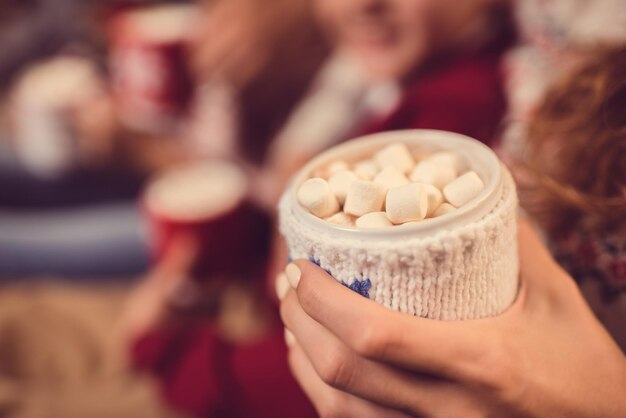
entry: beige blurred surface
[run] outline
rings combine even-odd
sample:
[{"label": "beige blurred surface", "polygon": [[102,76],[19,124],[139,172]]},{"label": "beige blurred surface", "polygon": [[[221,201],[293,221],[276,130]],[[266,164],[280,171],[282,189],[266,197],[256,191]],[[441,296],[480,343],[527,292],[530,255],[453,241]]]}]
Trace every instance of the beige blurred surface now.
[{"label": "beige blurred surface", "polygon": [[116,336],[117,323],[128,290],[123,286],[71,286],[51,283],[47,284],[5,286],[0,289],[0,416],[4,418],[97,418],[101,417],[168,418],[178,416],[166,410],[158,399],[156,388],[149,380],[133,374],[126,368],[121,347]]}]

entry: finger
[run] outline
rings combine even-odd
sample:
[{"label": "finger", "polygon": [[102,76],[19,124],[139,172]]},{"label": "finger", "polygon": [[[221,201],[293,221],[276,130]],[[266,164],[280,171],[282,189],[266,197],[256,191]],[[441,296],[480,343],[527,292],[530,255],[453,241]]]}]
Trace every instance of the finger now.
[{"label": "finger", "polygon": [[[292,264],[285,269],[293,288],[296,283],[296,291],[300,305],[308,315],[339,338],[343,343],[362,356],[376,360],[388,362],[420,372],[425,372],[456,380],[482,380],[485,375],[483,364],[490,359],[491,352],[484,347],[498,348],[497,330],[489,320],[461,321],[439,321],[421,318],[393,311],[359,295],[338,283],[323,270],[310,262],[301,260],[295,263],[297,269]],[[300,272],[298,281],[293,278],[296,270]]]},{"label": "finger", "polygon": [[413,378],[413,374],[361,357],[349,349],[334,335],[306,314],[299,305],[297,297],[293,291],[289,291],[283,299],[281,306],[281,316],[288,330],[292,332],[302,349],[310,360],[319,378],[328,385],[338,389],[392,408],[407,409],[413,403],[415,395],[413,388],[417,381]]},{"label": "finger", "polygon": [[327,385],[319,378],[310,362],[297,343],[291,346],[289,354],[289,364],[293,374],[303,390],[312,402],[316,410],[321,417],[333,416],[333,417],[392,418],[403,418],[409,416],[400,412],[391,410],[340,391]]},{"label": "finger", "polygon": [[362,357],[351,351],[331,333],[307,315],[301,308],[293,291],[289,291],[281,307],[281,315],[287,326],[312,365],[319,379],[327,385],[382,406],[402,411],[424,413],[431,415],[436,411],[450,410],[459,405],[467,406],[475,396],[467,390],[452,382],[400,369],[385,363],[376,362]]}]

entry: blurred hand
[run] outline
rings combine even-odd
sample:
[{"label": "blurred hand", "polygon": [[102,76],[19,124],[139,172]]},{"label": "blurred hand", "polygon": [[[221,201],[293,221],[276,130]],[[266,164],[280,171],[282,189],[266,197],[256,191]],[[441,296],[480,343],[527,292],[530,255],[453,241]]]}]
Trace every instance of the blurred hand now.
[{"label": "blurred hand", "polygon": [[282,293],[281,315],[288,330],[289,361],[294,374],[322,416],[396,416],[393,411],[428,417],[517,416],[619,417],[626,411],[626,358],[591,312],[572,279],[557,265],[530,226],[520,222],[519,235],[522,286],[517,301],[503,315],[479,320],[457,321],[434,321],[392,311],[345,288],[312,263],[301,260],[289,266],[279,280],[288,280],[292,287],[282,284]]},{"label": "blurred hand", "polygon": [[67,109],[70,124],[75,131],[78,142],[79,154],[81,159],[90,166],[110,163],[113,157],[117,146],[116,141],[116,135],[118,127],[118,122],[114,104],[112,98],[109,94],[103,91],[89,100],[73,104]]},{"label": "blurred hand", "polygon": [[260,1],[256,0],[215,0],[206,6],[204,18],[200,22],[192,44],[191,65],[198,78],[202,81],[215,78],[228,82],[236,88],[242,88],[264,67],[272,55],[275,44],[290,26],[293,19],[306,6],[304,2],[285,0]]},{"label": "blurred hand", "polygon": [[130,296],[121,322],[122,331],[125,339],[132,339],[157,325],[167,317],[172,299],[190,280],[190,272],[199,254],[199,244],[192,236],[181,234],[173,240],[168,251],[160,262],[155,266],[142,283],[140,283]]}]

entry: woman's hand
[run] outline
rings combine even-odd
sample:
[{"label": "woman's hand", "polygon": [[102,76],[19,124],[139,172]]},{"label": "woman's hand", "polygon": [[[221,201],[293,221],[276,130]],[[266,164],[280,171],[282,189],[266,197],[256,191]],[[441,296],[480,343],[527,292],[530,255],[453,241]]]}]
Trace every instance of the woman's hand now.
[{"label": "woman's hand", "polygon": [[557,265],[530,226],[520,222],[519,233],[522,284],[517,301],[503,315],[479,320],[457,321],[437,321],[415,317],[389,310],[345,288],[312,263],[300,260],[288,266],[284,275],[279,275],[277,286],[281,300],[281,315],[288,330],[286,336],[290,348],[289,361],[294,374],[322,416],[397,416],[398,411],[412,415],[441,417],[514,416],[623,417],[626,413],[626,358],[591,312],[571,278]]}]

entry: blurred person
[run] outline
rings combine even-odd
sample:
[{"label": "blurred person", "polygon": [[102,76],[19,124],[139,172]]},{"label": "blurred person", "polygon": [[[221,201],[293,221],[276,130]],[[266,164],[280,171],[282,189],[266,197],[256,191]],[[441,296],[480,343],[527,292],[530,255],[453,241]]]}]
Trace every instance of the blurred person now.
[{"label": "blurred person", "polygon": [[[5,123],[2,127],[3,150],[0,201],[3,206],[28,207],[60,206],[97,201],[99,192],[106,201],[110,196],[129,197],[137,190],[138,176],[124,166],[115,138],[115,121],[103,61],[103,48],[95,17],[100,1],[87,1],[64,0],[58,1],[35,0],[26,2],[3,1],[1,19],[7,19],[1,28],[3,41],[0,47],[0,79]],[[69,191],[81,182],[92,185],[86,190]],[[122,185],[115,178],[125,169],[126,184]],[[71,172],[82,170],[79,182]],[[23,187],[15,187],[19,181]]]},{"label": "blurred person", "polygon": [[[31,160],[40,159],[45,166],[44,158],[49,158],[50,170],[31,167],[40,175],[53,175],[55,163],[62,171],[63,159],[69,160],[68,151],[52,150],[51,142],[52,132],[44,138],[46,130],[55,132],[77,129],[81,135],[84,127],[77,125],[62,130],[58,125],[63,123],[49,121],[47,129],[40,129],[33,135],[24,135],[32,138],[31,144],[42,143],[39,152],[36,145],[22,147],[15,137],[20,135],[15,132],[16,122],[26,113],[34,113],[32,126],[44,119],[69,119],[69,112],[77,112],[80,120],[86,119],[86,114],[94,114],[94,119],[100,119],[100,125],[110,125],[110,106],[106,102],[105,85],[101,63],[102,46],[93,25],[94,11],[99,0],[85,2],[72,0],[49,1],[39,0],[20,2],[8,0],[0,5],[0,36],[3,41],[0,45],[0,96],[3,102],[6,122],[2,127],[4,140],[13,142],[12,147],[19,155],[22,148],[30,149],[23,154],[41,154]],[[86,159],[100,160],[99,153],[108,153],[107,144],[99,139],[88,142],[84,141],[77,145],[84,148]],[[41,107],[56,107],[56,117],[41,117]],[[72,74],[83,81],[76,80],[74,85],[84,83],[84,92],[72,91],[71,82]],[[12,158],[9,147],[4,146],[4,161]],[[97,101],[99,105],[79,113],[81,108]],[[53,99],[55,84],[59,98]],[[82,104],[77,101],[82,93]],[[38,89],[42,89],[39,98]],[[17,124],[23,126],[30,123]],[[36,125],[32,130],[37,131]]]},{"label": "blurred person", "polygon": [[11,126],[12,146],[21,162],[29,171],[38,176],[50,178],[58,178],[80,167],[97,167],[111,162],[115,121],[114,110],[106,84],[106,80],[91,59],[68,55],[59,55],[30,66],[19,77],[10,92],[9,107]]},{"label": "blurred person", "polygon": [[318,1],[314,4],[319,19],[335,47],[335,54],[321,72],[309,95],[295,111],[273,145],[270,166],[278,180],[276,189],[281,190],[286,178],[304,161],[332,144],[357,135],[397,129],[422,128],[444,129],[469,135],[489,144],[494,144],[494,135],[504,111],[505,103],[499,66],[501,56],[514,39],[508,15],[508,6],[503,2],[484,0],[465,2],[461,5],[449,1],[437,2],[404,0]]},{"label": "blurred person", "polygon": [[104,2],[77,2],[70,0],[52,3],[43,0],[32,2],[30,12],[25,14],[24,4],[9,5],[19,18],[2,28],[6,41],[0,48],[0,76],[6,87],[5,111],[7,115],[2,134],[4,144],[0,161],[0,222],[5,226],[0,237],[0,277],[18,277],[52,274],[75,278],[92,277],[130,276],[144,271],[149,263],[143,220],[135,201],[145,178],[151,172],[181,159],[183,154],[174,141],[159,141],[125,128],[120,119],[121,112],[115,100],[109,73],[105,70],[101,28],[97,18]]},{"label": "blurred person", "polygon": [[123,155],[115,113],[105,76],[91,58],[74,54],[61,54],[45,60],[38,61],[25,69],[8,91],[6,103],[7,122],[4,131],[4,156],[0,169],[0,222],[3,226],[0,236],[0,277],[20,277],[48,274],[55,274],[70,277],[129,275],[142,271],[146,263],[146,252],[139,214],[133,200],[139,189],[142,175]]}]

